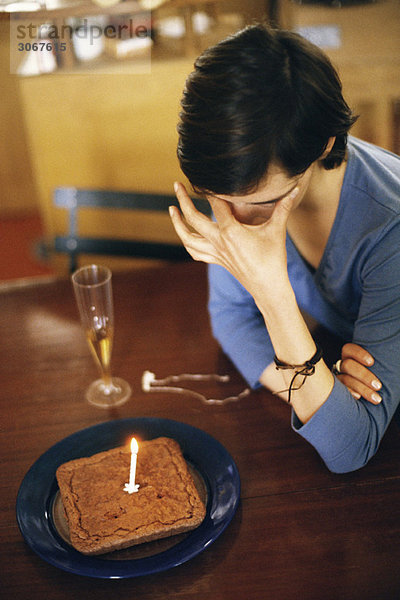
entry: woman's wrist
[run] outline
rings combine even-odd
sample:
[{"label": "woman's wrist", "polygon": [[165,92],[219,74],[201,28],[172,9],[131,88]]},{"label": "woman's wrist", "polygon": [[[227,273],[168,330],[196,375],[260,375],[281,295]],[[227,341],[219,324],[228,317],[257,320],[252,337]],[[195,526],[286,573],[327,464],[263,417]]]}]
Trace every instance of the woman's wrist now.
[{"label": "woman's wrist", "polygon": [[279,319],[282,311],[282,305],[292,306],[296,301],[295,295],[287,274],[279,277],[268,277],[256,288],[249,290],[260,312],[263,316],[265,321]]},{"label": "woman's wrist", "polygon": [[292,364],[301,364],[313,356],[315,352],[316,348],[314,341],[308,329],[298,306],[294,292],[289,282],[286,286],[279,285],[269,293],[265,293],[262,302],[256,302],[259,309],[263,317],[276,354],[280,360]]},{"label": "woman's wrist", "polygon": [[[316,351],[316,345],[300,311],[292,288],[289,282],[289,286],[279,286],[269,295],[265,294],[257,304],[262,314],[276,355],[282,362],[294,365],[304,364],[314,356]],[[298,389],[294,389],[291,395],[291,402],[298,417],[303,423],[307,422],[326,400],[332,389],[334,380],[330,371],[323,360],[319,360],[312,375],[306,378],[304,384]],[[278,371],[283,385],[277,390],[275,384],[273,391],[278,392],[288,389],[296,372],[290,370]]]}]

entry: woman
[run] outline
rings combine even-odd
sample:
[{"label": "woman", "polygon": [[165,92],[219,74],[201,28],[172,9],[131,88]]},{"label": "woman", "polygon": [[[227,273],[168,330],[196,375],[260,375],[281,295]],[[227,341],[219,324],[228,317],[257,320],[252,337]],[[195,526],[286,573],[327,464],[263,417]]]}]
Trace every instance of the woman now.
[{"label": "woman", "polygon": [[[209,263],[210,298],[209,307],[214,335],[252,387],[263,385],[290,402],[293,408],[292,427],[314,446],[332,472],[347,472],[362,467],[373,456],[400,400],[400,159],[386,151],[351,137],[348,141],[348,132],[355,119],[342,96],[340,81],[328,58],[315,46],[293,33],[257,25],[248,27],[206,51],[195,63],[195,69],[186,82],[180,119],[178,154],[181,166],[195,191],[205,194],[213,209],[214,221],[196,211],[182,183],[174,186],[183,214],[171,206],[171,217],[176,230],[193,259]],[[299,309],[303,309],[348,343],[343,348],[339,373],[333,374],[321,355]]]}]

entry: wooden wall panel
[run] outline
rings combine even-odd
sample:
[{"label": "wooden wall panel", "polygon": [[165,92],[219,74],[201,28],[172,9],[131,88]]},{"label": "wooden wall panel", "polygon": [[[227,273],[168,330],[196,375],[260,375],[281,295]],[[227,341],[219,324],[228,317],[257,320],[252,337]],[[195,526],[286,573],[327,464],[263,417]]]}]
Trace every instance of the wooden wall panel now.
[{"label": "wooden wall panel", "polygon": [[400,95],[400,0],[379,0],[354,6],[330,7],[322,5],[297,3],[290,0],[283,0],[280,4],[282,25],[295,29],[299,27],[321,27],[332,26],[337,27],[340,33],[341,44],[336,48],[322,47],[337,68],[343,83],[344,94],[350,106],[361,116],[352,131],[355,135],[394,151],[394,106]]},{"label": "wooden wall panel", "polygon": [[176,156],[177,135],[176,130],[180,98],[186,76],[192,67],[190,61],[182,59],[170,63],[164,62],[152,65],[152,74],[55,75],[20,80],[20,93],[26,117],[35,173],[43,212],[49,233],[53,232],[56,224],[54,212],[51,207],[51,197],[54,188],[61,185],[81,187],[161,192],[172,193],[174,179],[182,178]]},{"label": "wooden wall panel", "polygon": [[37,197],[31,165],[31,157],[30,150],[26,137],[24,115],[19,96],[19,82],[17,77],[9,73],[9,16],[2,14],[0,18],[0,91],[1,96],[0,105],[0,215],[31,212],[37,209]]}]

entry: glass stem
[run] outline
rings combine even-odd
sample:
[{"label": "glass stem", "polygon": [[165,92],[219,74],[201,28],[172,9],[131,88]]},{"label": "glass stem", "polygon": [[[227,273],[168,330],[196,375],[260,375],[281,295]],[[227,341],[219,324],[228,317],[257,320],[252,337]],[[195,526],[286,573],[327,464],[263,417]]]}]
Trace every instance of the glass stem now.
[{"label": "glass stem", "polygon": [[109,388],[110,387],[112,386],[112,381],[111,372],[109,368],[107,369],[102,371],[101,379],[103,380],[105,386]]}]

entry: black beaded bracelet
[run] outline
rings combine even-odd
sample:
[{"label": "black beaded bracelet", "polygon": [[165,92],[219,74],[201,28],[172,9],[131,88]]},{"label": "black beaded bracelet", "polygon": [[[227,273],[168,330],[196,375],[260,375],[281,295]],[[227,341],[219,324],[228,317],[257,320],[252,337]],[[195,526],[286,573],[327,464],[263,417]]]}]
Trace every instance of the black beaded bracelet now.
[{"label": "black beaded bracelet", "polygon": [[[307,377],[313,375],[315,371],[315,366],[318,361],[321,360],[323,354],[320,346],[316,343],[316,351],[312,358],[308,360],[304,363],[299,365],[294,365],[286,363],[278,359],[275,354],[274,358],[274,362],[277,370],[297,370],[291,381],[288,389],[277,392],[277,395],[288,391],[288,404],[291,400],[291,393],[301,388],[304,384]],[[303,376],[303,380],[298,387],[293,387],[295,381],[298,376]]]}]

